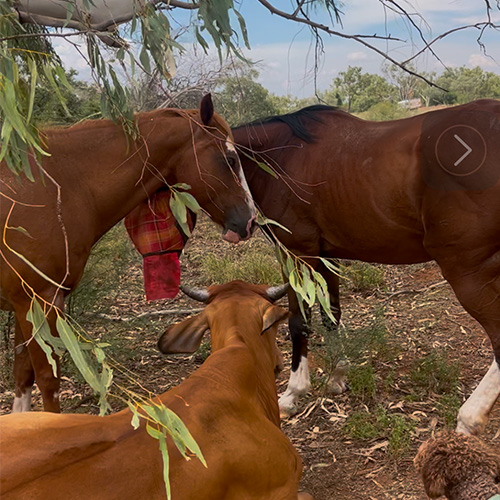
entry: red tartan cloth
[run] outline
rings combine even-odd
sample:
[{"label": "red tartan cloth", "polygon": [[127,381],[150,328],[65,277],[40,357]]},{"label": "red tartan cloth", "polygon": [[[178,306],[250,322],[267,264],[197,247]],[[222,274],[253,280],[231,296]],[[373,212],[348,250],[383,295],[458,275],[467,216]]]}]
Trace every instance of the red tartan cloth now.
[{"label": "red tartan cloth", "polygon": [[[146,297],[148,301],[175,297],[179,291],[180,277],[180,269],[179,256],[185,244],[187,237],[178,226],[169,206],[170,190],[161,190],[151,196],[149,200],[137,206],[125,219],[125,226],[132,241],[143,257],[143,275]],[[188,213],[188,223],[191,229],[194,225],[189,210]]]}]

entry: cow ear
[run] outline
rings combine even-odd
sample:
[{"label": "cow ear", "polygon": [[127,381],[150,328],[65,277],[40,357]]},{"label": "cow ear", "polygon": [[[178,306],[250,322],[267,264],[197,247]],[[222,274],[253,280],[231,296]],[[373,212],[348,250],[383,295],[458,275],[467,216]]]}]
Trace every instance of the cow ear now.
[{"label": "cow ear", "polygon": [[159,351],[165,354],[193,353],[199,348],[204,333],[208,330],[209,326],[204,311],[198,315],[188,319],[180,323],[171,326],[163,333],[158,342]]},{"label": "cow ear", "polygon": [[276,325],[288,317],[288,311],[278,306],[271,305],[273,306],[268,307],[265,312],[263,318],[263,324],[261,334],[262,334],[274,325]]},{"label": "cow ear", "polygon": [[200,114],[203,125],[208,125],[212,119],[214,113],[214,109],[212,100],[210,92],[202,98],[200,105]]}]

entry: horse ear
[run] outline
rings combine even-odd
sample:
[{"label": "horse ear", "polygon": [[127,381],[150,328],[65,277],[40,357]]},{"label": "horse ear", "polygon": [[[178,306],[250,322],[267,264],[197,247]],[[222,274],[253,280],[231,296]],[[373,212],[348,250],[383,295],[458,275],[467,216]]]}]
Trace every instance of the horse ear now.
[{"label": "horse ear", "polygon": [[200,105],[200,114],[203,125],[208,125],[212,118],[214,113],[214,109],[212,100],[210,92],[202,98]]},{"label": "horse ear", "polygon": [[165,354],[193,353],[199,348],[204,333],[208,330],[209,326],[204,311],[196,316],[187,319],[180,323],[172,325],[163,333],[158,342],[159,351]]}]

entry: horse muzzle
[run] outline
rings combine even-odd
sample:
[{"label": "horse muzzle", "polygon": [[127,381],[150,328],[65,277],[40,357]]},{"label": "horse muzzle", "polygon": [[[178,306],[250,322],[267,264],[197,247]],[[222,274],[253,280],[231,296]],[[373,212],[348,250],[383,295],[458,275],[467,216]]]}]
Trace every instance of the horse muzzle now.
[{"label": "horse muzzle", "polygon": [[248,240],[252,235],[255,229],[256,225],[256,216],[254,212],[250,217],[245,220],[237,220],[229,218],[224,228],[223,235],[223,239],[231,243],[238,243],[242,241]]}]

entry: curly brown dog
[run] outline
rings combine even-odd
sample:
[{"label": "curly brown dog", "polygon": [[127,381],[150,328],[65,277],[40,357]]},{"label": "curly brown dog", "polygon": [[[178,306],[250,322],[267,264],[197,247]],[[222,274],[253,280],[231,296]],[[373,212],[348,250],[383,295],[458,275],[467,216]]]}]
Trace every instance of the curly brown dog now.
[{"label": "curly brown dog", "polygon": [[431,498],[437,498],[444,495],[451,500],[489,500],[500,494],[500,451],[487,446],[477,437],[464,435],[454,432],[444,432],[428,440],[422,444],[415,458],[414,463],[422,478],[427,495]]}]

